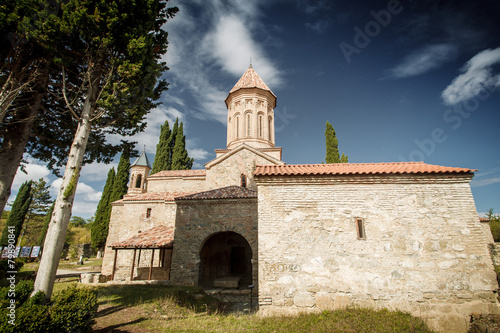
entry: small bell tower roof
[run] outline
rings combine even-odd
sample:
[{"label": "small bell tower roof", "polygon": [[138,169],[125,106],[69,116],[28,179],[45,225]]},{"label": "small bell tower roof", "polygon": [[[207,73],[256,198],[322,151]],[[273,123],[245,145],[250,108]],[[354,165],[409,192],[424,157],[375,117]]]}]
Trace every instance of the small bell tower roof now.
[{"label": "small bell tower roof", "polygon": [[145,146],[142,152],[138,158],[131,164],[131,167],[136,166],[145,166],[151,169],[151,166],[146,153],[145,150]]},{"label": "small bell tower roof", "polygon": [[230,95],[235,92],[241,89],[250,88],[256,88],[264,90],[269,92],[274,98],[276,103],[276,96],[260,77],[253,68],[251,63],[249,67],[245,72],[230,91],[226,100],[226,104],[227,106],[227,101]]}]

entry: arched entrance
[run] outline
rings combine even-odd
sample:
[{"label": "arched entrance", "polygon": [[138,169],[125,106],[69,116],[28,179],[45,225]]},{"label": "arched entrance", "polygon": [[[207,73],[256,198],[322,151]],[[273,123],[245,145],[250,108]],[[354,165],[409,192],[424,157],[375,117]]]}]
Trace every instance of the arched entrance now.
[{"label": "arched entrance", "polygon": [[246,287],[252,283],[252,265],[251,261],[252,255],[252,250],[246,239],[240,234],[233,232],[221,232],[211,235],[205,242],[200,252],[199,285],[208,288],[213,288],[215,282],[227,280],[232,280],[239,287]]}]

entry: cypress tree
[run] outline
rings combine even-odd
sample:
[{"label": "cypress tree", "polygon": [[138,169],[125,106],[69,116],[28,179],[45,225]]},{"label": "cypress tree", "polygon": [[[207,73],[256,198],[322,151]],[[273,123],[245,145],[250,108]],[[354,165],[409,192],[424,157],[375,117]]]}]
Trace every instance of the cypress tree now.
[{"label": "cypress tree", "polygon": [[183,133],[183,123],[181,122],[179,126],[176,134],[175,143],[172,155],[172,170],[184,170],[191,169],[194,160],[191,158],[189,158],[187,150],[185,148],[185,137]]},{"label": "cypress tree", "polygon": [[348,156],[343,153],[342,154],[342,155],[340,159],[340,163],[348,163]]},{"label": "cypress tree", "polygon": [[99,250],[97,251],[102,251],[107,239],[111,209],[111,202],[110,200],[113,188],[113,185],[115,177],[115,171],[112,167],[108,173],[106,182],[103,190],[102,195],[97,207],[95,215],[94,221],[91,226],[91,244],[93,248]]},{"label": "cypress tree", "polygon": [[326,124],[325,136],[326,142],[326,163],[339,163],[340,161],[338,147],[338,139],[336,138],[336,134],[334,129],[332,125],[327,121]]},{"label": "cypress tree", "polygon": [[110,198],[110,203],[123,198],[124,194],[126,194],[128,189],[128,184],[130,172],[130,146],[125,146],[120,159],[114,179],[113,183],[113,187]]},{"label": "cypress tree", "polygon": [[172,131],[170,130],[168,120],[161,126],[161,131],[158,144],[157,143],[155,157],[153,164],[151,172],[153,174],[165,170],[169,170],[169,165],[168,165],[171,160],[171,155],[170,142],[172,139]]},{"label": "cypress tree", "polygon": [[55,201],[50,207],[46,214],[44,218],[43,226],[38,242],[42,247],[44,243],[46,235],[49,225],[52,215],[54,207]]},{"label": "cypress tree", "polygon": [[[22,229],[23,224],[31,203],[31,188],[32,182],[28,181],[21,185],[21,186],[14,202],[5,227],[3,231],[0,243],[5,246],[9,244],[9,234],[14,234],[14,243],[12,244],[17,244],[18,238]],[[9,227],[14,229],[13,233],[9,232]]]}]

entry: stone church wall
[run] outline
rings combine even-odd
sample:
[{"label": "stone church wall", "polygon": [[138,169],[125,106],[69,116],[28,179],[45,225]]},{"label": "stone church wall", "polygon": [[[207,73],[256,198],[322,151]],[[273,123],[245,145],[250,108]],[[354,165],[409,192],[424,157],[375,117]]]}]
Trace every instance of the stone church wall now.
[{"label": "stone church wall", "polygon": [[[108,246],[116,242],[126,240],[139,233],[139,231],[145,231],[159,225],[174,226],[175,222],[176,206],[174,202],[142,202],[127,202],[124,204],[114,204],[111,215],[107,243]],[[125,280],[130,279],[130,272],[133,255],[133,250],[119,250],[117,260],[117,267],[115,273],[115,280]],[[112,273],[115,251],[109,247],[106,247],[102,267],[102,274],[107,275],[111,275]],[[145,267],[150,265],[151,251],[142,251],[139,266]],[[158,266],[159,251],[156,251],[154,266]],[[146,214],[147,208],[151,208],[151,217],[147,219]]]},{"label": "stone church wall", "polygon": [[253,284],[257,284],[257,199],[232,199],[228,200],[194,200],[178,201],[177,217],[174,248],[172,256],[171,277],[172,284],[191,285],[198,285],[200,258],[200,252],[205,242],[215,234],[229,231],[237,233],[244,237],[252,249],[252,272]]},{"label": "stone church wall", "polygon": [[148,193],[162,193],[181,192],[192,193],[207,190],[206,184],[205,177],[163,177],[149,177],[147,181],[147,189]]},{"label": "stone church wall", "polygon": [[[325,309],[336,309],[351,305],[378,308],[400,309],[425,318],[434,329],[449,332],[466,332],[468,317],[471,313],[489,313],[498,311],[496,296],[492,291],[498,289],[484,230],[479,221],[469,184],[470,176],[442,178],[435,176],[406,177],[398,176],[371,178],[366,176],[352,177],[318,177],[276,177],[267,181],[265,177],[258,177],[259,243],[259,296],[260,310],[263,315],[319,311]],[[366,238],[359,240],[356,219],[362,219]]]}]

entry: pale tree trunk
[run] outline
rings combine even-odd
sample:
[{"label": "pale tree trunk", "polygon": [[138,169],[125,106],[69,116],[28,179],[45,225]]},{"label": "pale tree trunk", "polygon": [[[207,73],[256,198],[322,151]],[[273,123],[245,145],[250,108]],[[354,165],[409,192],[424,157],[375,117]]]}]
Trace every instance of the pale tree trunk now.
[{"label": "pale tree trunk", "polygon": [[98,93],[98,84],[89,84],[85,101],[76,133],[72,144],[61,185],[54,207],[52,216],[45,240],[40,264],[36,278],[33,294],[39,291],[43,291],[50,300],[55,279],[57,269],[62,252],[66,236],[67,229],[71,216],[72,208],[83,159],[91,127],[91,118]]},{"label": "pale tree trunk", "polygon": [[3,141],[0,148],[0,215],[4,209],[11,192],[11,187],[17,171],[22,159],[24,151],[30,135],[30,133],[41,106],[42,101],[45,94],[48,80],[48,68],[42,69],[42,75],[36,86],[36,91],[34,96],[26,106],[15,111],[17,113],[11,124],[7,125],[4,131]]}]

